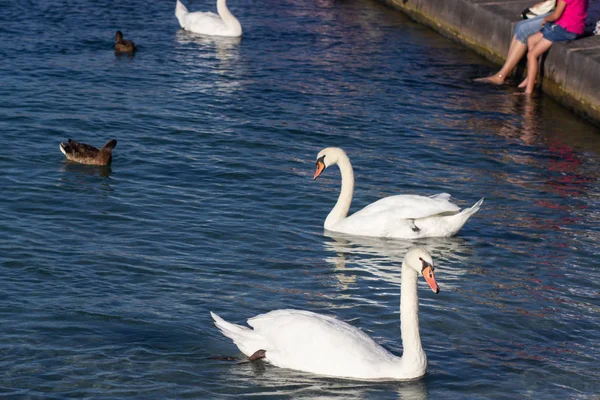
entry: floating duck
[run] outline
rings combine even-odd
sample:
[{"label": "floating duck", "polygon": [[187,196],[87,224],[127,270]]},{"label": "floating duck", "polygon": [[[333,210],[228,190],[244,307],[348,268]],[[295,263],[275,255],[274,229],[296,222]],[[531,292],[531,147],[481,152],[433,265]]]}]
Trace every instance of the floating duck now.
[{"label": "floating duck", "polygon": [[71,139],[68,139],[68,143],[60,143],[60,149],[69,161],[71,161],[83,164],[94,165],[107,165],[111,163],[112,159],[112,150],[116,147],[117,141],[116,139],[111,139],[100,149],[93,146],[75,141]]},{"label": "floating duck", "polygon": [[121,31],[117,31],[115,37],[115,52],[126,53],[133,53],[136,51],[136,47],[135,43],[129,40],[125,40],[123,39],[123,35]]}]

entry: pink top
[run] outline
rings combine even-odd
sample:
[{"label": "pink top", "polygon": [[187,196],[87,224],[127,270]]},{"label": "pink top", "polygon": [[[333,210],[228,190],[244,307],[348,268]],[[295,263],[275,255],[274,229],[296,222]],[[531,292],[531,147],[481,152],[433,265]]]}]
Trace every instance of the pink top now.
[{"label": "pink top", "polygon": [[579,35],[583,34],[588,11],[588,0],[562,0],[567,4],[562,14],[555,23],[568,31]]}]

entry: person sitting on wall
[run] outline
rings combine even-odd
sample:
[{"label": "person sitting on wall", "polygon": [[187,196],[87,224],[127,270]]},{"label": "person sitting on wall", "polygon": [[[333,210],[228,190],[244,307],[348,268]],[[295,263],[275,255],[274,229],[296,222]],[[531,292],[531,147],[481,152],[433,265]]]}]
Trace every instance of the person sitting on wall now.
[{"label": "person sitting on wall", "polygon": [[[540,31],[544,23],[544,18],[551,16],[551,11],[555,8],[556,1],[543,1],[528,9],[523,12],[523,17],[530,18],[519,22],[515,26],[514,33],[505,62],[501,69],[495,74],[488,77],[478,78],[474,80],[475,82],[488,83],[499,85],[503,84],[505,80],[510,74],[527,51],[527,41],[530,36]],[[542,13],[536,16],[531,13],[537,10]]]},{"label": "person sitting on wall", "polygon": [[540,56],[550,49],[553,43],[557,42],[573,40],[584,33],[585,22],[587,17],[589,2],[588,0],[558,0],[556,7],[553,13],[543,19],[543,27],[541,31],[529,37],[528,41],[527,68],[527,77],[519,84],[519,88],[525,87],[525,94],[532,94],[538,70],[538,60]]}]

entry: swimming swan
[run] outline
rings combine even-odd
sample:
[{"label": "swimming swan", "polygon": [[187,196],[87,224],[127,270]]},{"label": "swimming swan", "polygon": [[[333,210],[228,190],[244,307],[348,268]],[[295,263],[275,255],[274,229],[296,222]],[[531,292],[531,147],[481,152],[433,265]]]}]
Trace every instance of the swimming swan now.
[{"label": "swimming swan", "polygon": [[287,309],[277,310],[251,318],[247,322],[253,329],[230,323],[211,312],[216,326],[226,337],[231,338],[240,350],[252,360],[263,358],[275,366],[314,373],[327,376],[352,379],[369,380],[379,379],[402,380],[415,379],[425,375],[427,367],[427,357],[422,347],[419,330],[417,282],[418,275],[422,274],[433,291],[438,294],[439,288],[435,280],[433,261],[429,252],[417,246],[407,252],[402,263],[401,280],[400,324],[403,349],[402,357],[395,356],[379,345],[361,330],[335,318],[311,312]]},{"label": "swimming swan", "polygon": [[352,200],[354,187],[354,179],[353,168],[347,155],[342,149],[332,147],[321,150],[317,157],[314,180],[328,167],[337,164],[341,172],[342,185],[338,201],[325,220],[324,228],[329,231],[363,236],[410,239],[428,237],[446,237],[455,235],[472,215],[478,211],[483,201],[483,197],[471,207],[461,211],[459,207],[449,201],[451,196],[446,192],[428,197],[416,195],[399,195],[386,197],[371,204],[347,217]]},{"label": "swimming swan", "polygon": [[242,30],[241,25],[235,16],[227,9],[226,0],[217,0],[217,7],[218,15],[211,12],[188,12],[187,8],[178,0],[177,1],[175,14],[182,28],[192,32],[207,35],[217,36],[238,37],[242,36]]}]

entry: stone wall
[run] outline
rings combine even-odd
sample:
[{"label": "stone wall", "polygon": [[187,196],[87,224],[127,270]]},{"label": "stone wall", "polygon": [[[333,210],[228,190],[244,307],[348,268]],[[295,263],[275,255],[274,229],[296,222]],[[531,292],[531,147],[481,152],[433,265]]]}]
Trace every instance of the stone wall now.
[{"label": "stone wall", "polygon": [[[533,5],[536,1],[522,0],[380,0],[404,12],[414,19],[432,27],[441,33],[462,43],[495,62],[503,63],[511,40],[514,26],[520,19],[520,13],[526,8]],[[563,104],[600,125],[600,36],[590,36],[573,41],[553,45],[543,63],[541,72],[542,80],[542,90]],[[585,30],[590,33],[600,17],[600,0],[590,0],[589,14]]]}]

